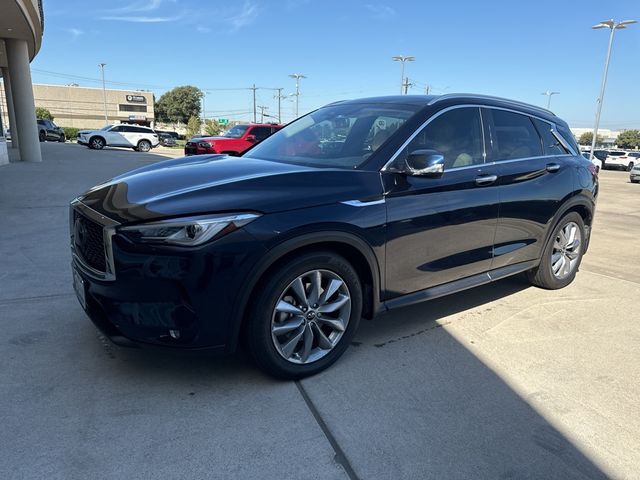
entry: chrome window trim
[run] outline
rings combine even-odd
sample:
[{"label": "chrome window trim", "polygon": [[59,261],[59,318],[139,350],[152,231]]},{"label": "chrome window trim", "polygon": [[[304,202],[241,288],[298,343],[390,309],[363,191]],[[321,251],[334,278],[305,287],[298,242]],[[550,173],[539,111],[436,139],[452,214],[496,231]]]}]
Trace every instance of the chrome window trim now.
[{"label": "chrome window trim", "polygon": [[362,207],[383,204],[386,202],[384,198],[370,201],[352,200],[339,202],[345,205],[347,205],[355,207]]},{"label": "chrome window trim", "polygon": [[[72,256],[75,264],[88,276],[98,280],[107,281],[113,281],[116,277],[112,243],[112,238],[115,233],[116,227],[121,224],[115,221],[110,218],[103,215],[84,204],[77,198],[70,203],[70,235]],[[81,256],[75,249],[74,238],[73,211],[76,210],[81,214],[98,224],[103,226],[103,242],[105,259],[106,271],[104,272],[95,269],[86,263]]]},{"label": "chrome window trim", "polygon": [[[444,171],[451,171],[465,169],[472,167],[479,167],[483,165],[490,165],[515,161],[527,160],[539,158],[565,156],[576,156],[576,154],[559,133],[555,130],[556,124],[549,120],[536,115],[504,107],[488,105],[472,104],[461,104],[459,105],[451,106],[439,111],[428,119],[420,126],[416,130],[402,145],[382,168],[381,172],[391,171],[387,167],[394,162],[400,154],[419,133],[425,127],[432,121],[442,114],[457,108],[461,108],[476,107],[480,109],[480,114],[483,130],[483,142],[485,142],[484,129],[484,122],[482,112],[482,108],[503,110],[537,119],[550,125],[552,133],[565,148],[572,153],[557,155],[545,155],[505,160],[499,160],[488,163],[462,167],[452,167]],[[479,96],[476,98],[487,98],[500,99],[496,97],[485,97]],[[437,103],[432,100],[429,104]],[[485,146],[485,155],[486,153],[486,144]]]}]

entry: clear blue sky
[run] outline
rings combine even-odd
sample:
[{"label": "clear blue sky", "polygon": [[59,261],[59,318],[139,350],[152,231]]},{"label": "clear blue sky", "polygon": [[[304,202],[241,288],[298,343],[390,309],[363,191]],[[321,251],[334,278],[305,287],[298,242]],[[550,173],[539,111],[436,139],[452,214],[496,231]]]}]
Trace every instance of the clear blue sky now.
[{"label": "clear blue sky", "polygon": [[[207,116],[249,119],[252,106],[250,90],[214,90],[256,86],[284,88],[285,95],[294,92],[294,81],[286,76],[291,73],[302,73],[309,77],[301,82],[300,113],[336,100],[398,93],[400,80],[400,65],[390,59],[394,55],[414,55],[417,61],[407,64],[406,74],[416,85],[409,93],[423,93],[425,84],[432,85],[432,93],[468,92],[500,95],[544,106],[546,89],[561,92],[552,98],[552,109],[576,128],[592,126],[608,38],[608,30],[591,30],[592,25],[608,18],[640,20],[639,0],[476,1],[472,0],[419,1],[335,0],[205,0],[114,0],[110,2],[85,0],[45,0],[45,32],[42,50],[32,64],[34,82],[61,84],[76,82],[83,86],[100,86],[98,63],[107,63],[106,76],[112,88],[146,88],[159,95],[172,86],[191,84],[207,91],[206,104]],[[601,123],[602,128],[640,128],[640,23],[617,32]],[[276,114],[277,104],[270,90],[258,90],[258,104],[270,107],[267,113]],[[284,120],[292,119],[293,101],[283,101]],[[42,71],[73,75],[86,78],[63,77]]]}]

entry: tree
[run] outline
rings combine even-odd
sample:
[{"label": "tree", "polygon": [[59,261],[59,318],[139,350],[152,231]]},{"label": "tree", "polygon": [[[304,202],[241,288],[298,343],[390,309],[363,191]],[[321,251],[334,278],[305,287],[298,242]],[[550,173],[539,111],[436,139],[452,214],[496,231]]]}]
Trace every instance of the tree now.
[{"label": "tree", "polygon": [[36,107],[35,112],[36,118],[39,119],[43,119],[53,121],[55,117],[51,114],[49,110],[43,107]]},{"label": "tree", "polygon": [[198,116],[191,116],[188,121],[187,124],[185,138],[188,140],[195,135],[200,133],[201,122]]},{"label": "tree", "polygon": [[[591,146],[593,138],[593,133],[591,132],[585,132],[579,137],[578,142],[581,145],[587,145]],[[603,143],[604,139],[604,137],[600,135],[597,135],[596,140],[596,145],[599,145]]]},{"label": "tree", "polygon": [[627,130],[620,133],[616,139],[616,143],[619,148],[628,149],[635,149],[640,148],[640,130]]},{"label": "tree", "polygon": [[166,122],[181,123],[187,123],[191,117],[199,117],[201,110],[200,102],[203,94],[201,90],[193,86],[179,86],[163,94],[155,104],[155,115],[157,120]]},{"label": "tree", "polygon": [[216,136],[220,134],[224,129],[224,126],[214,120],[207,119],[204,126],[205,134],[211,136]]}]

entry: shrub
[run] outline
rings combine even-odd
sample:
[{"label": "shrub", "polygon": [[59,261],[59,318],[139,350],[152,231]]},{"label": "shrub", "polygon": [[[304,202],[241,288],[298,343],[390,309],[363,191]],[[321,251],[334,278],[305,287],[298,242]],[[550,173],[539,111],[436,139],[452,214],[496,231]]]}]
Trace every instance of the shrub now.
[{"label": "shrub", "polygon": [[78,132],[80,129],[72,127],[62,127],[64,133],[67,140],[75,140],[77,137]]}]

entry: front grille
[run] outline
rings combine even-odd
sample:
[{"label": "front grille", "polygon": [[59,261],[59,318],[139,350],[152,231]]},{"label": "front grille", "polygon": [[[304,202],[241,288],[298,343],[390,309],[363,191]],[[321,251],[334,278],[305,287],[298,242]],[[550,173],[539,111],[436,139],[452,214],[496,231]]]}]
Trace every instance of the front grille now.
[{"label": "front grille", "polygon": [[106,265],[103,226],[92,221],[76,211],[74,213],[73,240],[75,249],[85,263],[92,268],[101,272],[106,272]]}]

